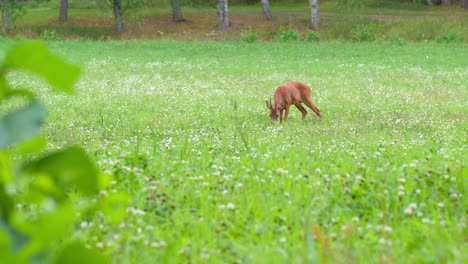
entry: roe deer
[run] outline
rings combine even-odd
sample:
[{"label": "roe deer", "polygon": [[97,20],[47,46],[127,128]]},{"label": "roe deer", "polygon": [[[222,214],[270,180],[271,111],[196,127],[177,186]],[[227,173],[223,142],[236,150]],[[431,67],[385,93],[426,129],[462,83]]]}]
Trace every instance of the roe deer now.
[{"label": "roe deer", "polygon": [[281,124],[283,120],[283,111],[285,110],[284,120],[286,121],[288,117],[290,105],[294,105],[302,112],[302,121],[307,114],[307,110],[302,106],[302,102],[303,103],[313,110],[319,118],[321,118],[321,114],[319,109],[313,104],[310,98],[311,91],[310,87],[303,83],[299,82],[289,82],[285,84],[278,87],[275,92],[274,97],[274,105],[266,99],[266,104],[270,111],[270,117],[273,122],[277,121],[279,116]]}]

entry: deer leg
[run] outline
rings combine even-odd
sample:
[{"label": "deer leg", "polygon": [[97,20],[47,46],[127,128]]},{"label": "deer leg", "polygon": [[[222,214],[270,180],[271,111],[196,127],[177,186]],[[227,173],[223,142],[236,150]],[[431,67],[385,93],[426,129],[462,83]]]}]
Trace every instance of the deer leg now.
[{"label": "deer leg", "polygon": [[323,117],[321,115],[321,114],[320,110],[315,106],[309,98],[306,98],[304,101],[305,104],[314,111],[319,118]]},{"label": "deer leg", "polygon": [[285,115],[284,120],[286,121],[288,118],[290,105],[287,105],[285,109]]},{"label": "deer leg", "polygon": [[295,105],[301,112],[302,114],[302,120],[304,119],[307,114],[307,110],[299,103]]},{"label": "deer leg", "polygon": [[280,110],[280,123],[284,122],[283,121],[283,110]]}]

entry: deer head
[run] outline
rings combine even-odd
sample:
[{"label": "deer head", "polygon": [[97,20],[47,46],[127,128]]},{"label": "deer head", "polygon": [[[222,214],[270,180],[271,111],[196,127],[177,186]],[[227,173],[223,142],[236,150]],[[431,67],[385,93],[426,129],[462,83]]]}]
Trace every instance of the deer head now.
[{"label": "deer head", "polygon": [[278,120],[280,112],[273,104],[272,106],[271,100],[270,98],[270,101],[266,100],[265,101],[267,106],[270,111],[270,117],[272,122],[276,122]]}]

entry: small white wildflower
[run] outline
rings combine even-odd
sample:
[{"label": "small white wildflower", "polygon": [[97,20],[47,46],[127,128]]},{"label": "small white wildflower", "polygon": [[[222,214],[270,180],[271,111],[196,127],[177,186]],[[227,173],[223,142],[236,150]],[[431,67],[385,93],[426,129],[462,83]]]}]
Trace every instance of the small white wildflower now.
[{"label": "small white wildflower", "polygon": [[235,209],[235,205],[234,204],[230,202],[230,204],[229,202],[226,206],[226,208],[230,210],[234,210]]},{"label": "small white wildflower", "polygon": [[380,243],[378,244],[385,245],[386,243],[385,238],[380,238],[378,242]]},{"label": "small white wildflower", "polygon": [[390,234],[391,232],[392,234],[392,228],[389,226],[385,226],[384,229],[385,232]]},{"label": "small white wildflower", "polygon": [[277,168],[276,170],[276,174],[281,175],[285,174],[285,170],[281,168]]},{"label": "small white wildflower", "polygon": [[102,242],[98,242],[97,244],[96,242],[96,247],[100,249],[103,249],[104,247],[104,243]]},{"label": "small white wildflower", "polygon": [[404,211],[405,215],[409,215],[408,216],[412,215],[413,211],[411,207],[407,207]]},{"label": "small white wildflower", "polygon": [[88,222],[86,221],[84,221],[80,223],[80,227],[83,229],[87,228],[88,226]]}]

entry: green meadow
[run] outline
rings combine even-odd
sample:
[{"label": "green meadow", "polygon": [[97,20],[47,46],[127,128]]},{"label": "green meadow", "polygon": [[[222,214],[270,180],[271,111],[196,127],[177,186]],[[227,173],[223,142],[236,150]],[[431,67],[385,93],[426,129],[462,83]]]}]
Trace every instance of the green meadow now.
[{"label": "green meadow", "polygon": [[[81,216],[70,237],[84,242],[87,247],[98,249],[116,263],[468,263],[468,134],[468,51],[465,44],[344,43],[260,42],[250,44],[238,42],[182,41],[98,42],[82,40],[47,43],[53,52],[81,65],[83,70],[74,95],[52,92],[42,79],[19,73],[8,76],[15,85],[36,90],[49,108],[49,116],[43,132],[49,142],[49,150],[75,144],[83,145],[103,173],[114,175],[111,186],[99,195],[105,197],[115,192],[126,194],[131,198],[122,221],[112,222],[106,212]],[[271,98],[277,86],[292,80],[306,82],[312,89],[312,101],[322,111],[323,119],[319,120],[311,110],[302,122],[299,110],[291,108],[289,120],[281,124],[270,122],[265,100]],[[77,207],[81,196],[74,194]]]}]

